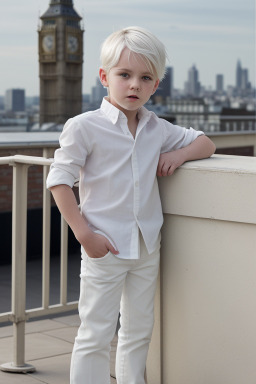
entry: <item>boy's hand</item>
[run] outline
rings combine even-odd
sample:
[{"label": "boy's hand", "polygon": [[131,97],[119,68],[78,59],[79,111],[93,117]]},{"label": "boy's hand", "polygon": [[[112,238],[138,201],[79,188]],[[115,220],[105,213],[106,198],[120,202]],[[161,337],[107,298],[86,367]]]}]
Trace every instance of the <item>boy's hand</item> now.
[{"label": "boy's hand", "polygon": [[112,245],[108,239],[104,236],[93,232],[94,231],[88,230],[80,239],[77,237],[78,240],[83,247],[89,257],[94,258],[100,258],[106,255],[109,251],[116,255],[120,253],[112,246]]},{"label": "boy's hand", "polygon": [[160,155],[159,160],[157,171],[157,176],[161,177],[162,176],[168,176],[173,174],[175,170],[185,162],[185,158],[182,149],[178,150],[164,153]]}]

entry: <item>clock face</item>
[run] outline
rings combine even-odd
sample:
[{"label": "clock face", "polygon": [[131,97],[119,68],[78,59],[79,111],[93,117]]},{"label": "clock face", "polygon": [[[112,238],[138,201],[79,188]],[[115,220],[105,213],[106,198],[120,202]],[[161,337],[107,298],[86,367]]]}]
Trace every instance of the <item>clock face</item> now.
[{"label": "clock face", "polygon": [[42,40],[42,44],[43,50],[47,53],[53,53],[55,48],[55,45],[54,36],[51,34],[47,35],[45,35]]},{"label": "clock face", "polygon": [[67,40],[67,48],[69,53],[73,53],[72,54],[77,52],[79,47],[78,40],[78,38],[77,37],[72,35],[68,35]]}]

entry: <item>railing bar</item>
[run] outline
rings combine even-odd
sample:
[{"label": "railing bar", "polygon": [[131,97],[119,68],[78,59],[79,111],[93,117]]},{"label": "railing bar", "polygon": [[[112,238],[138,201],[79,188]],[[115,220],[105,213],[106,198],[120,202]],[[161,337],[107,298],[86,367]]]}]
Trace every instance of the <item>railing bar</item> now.
[{"label": "railing bar", "polygon": [[4,322],[11,321],[12,313],[10,312],[6,313],[4,313],[0,314],[0,323]]},{"label": "railing bar", "polygon": [[61,218],[61,256],[60,277],[60,303],[62,304],[66,304],[67,302],[67,280],[68,260],[68,226],[66,222],[63,217],[62,215]]},{"label": "railing bar", "polygon": [[52,161],[51,159],[47,159],[42,157],[29,156],[25,155],[13,155],[15,156],[0,157],[0,164],[2,165],[9,164],[13,165],[15,163],[25,164],[34,165],[51,165]]},{"label": "railing bar", "polygon": [[44,166],[43,169],[43,236],[42,243],[43,241],[42,262],[42,307],[46,309],[49,305],[50,287],[50,237],[51,215],[51,196],[49,191],[45,188],[46,180],[49,170],[49,166]]},{"label": "railing bar", "polygon": [[[29,319],[39,317],[37,316],[42,316],[50,314],[67,312],[69,311],[76,310],[78,307],[78,301],[72,301],[74,302],[69,302],[64,305],[60,304],[58,304],[52,305],[47,308],[42,308],[44,307],[30,309],[25,312],[26,321]],[[0,315],[0,323],[7,322],[11,322],[14,316],[13,316],[12,312],[7,312],[9,313],[4,313]]]},{"label": "railing bar", "polygon": [[28,310],[26,312],[27,319],[31,319],[40,316],[63,313],[74,310],[77,310],[78,306],[78,301],[74,301],[76,302],[70,302],[64,305],[58,304],[50,306],[47,308],[39,308]]}]

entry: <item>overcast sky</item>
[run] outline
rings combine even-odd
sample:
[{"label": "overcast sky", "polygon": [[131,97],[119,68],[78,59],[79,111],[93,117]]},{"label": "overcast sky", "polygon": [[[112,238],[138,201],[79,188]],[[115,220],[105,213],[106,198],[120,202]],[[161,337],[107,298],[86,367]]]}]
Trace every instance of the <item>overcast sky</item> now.
[{"label": "overcast sky", "polygon": [[[134,25],[145,27],[155,34],[166,46],[170,60],[168,64],[174,68],[174,88],[183,88],[187,75],[188,70],[194,63],[199,71],[199,79],[204,86],[215,86],[215,74],[224,73],[224,85],[235,85],[235,72],[237,60],[241,59],[242,67],[249,69],[249,79],[255,84],[255,0],[249,0],[143,0],[74,0],[74,7],[83,18],[85,31],[84,40],[83,93],[89,93],[96,80],[99,66],[99,52],[102,41],[113,31],[127,26]],[[0,95],[4,95],[7,88],[25,88],[27,96],[39,95],[38,62],[37,31],[39,15],[44,13],[48,7],[50,0],[1,0],[0,15]]]}]

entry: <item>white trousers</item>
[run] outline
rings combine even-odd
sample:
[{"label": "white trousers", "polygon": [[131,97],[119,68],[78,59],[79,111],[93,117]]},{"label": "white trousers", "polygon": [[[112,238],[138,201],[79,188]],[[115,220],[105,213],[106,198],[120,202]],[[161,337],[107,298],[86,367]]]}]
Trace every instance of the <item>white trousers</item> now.
[{"label": "white trousers", "polygon": [[140,246],[140,260],[126,260],[118,258],[110,253],[99,259],[92,259],[87,256],[81,263],[81,280],[79,306],[79,312],[81,323],[74,345],[71,362],[71,384],[110,384],[110,344],[115,333],[118,317],[120,310],[120,328],[118,334],[118,342],[116,360],[116,375],[118,384],[145,384],[144,375],[149,344],[151,338],[154,320],[154,300],[159,264],[159,255],[160,241],[156,251],[149,255],[141,235]]}]

